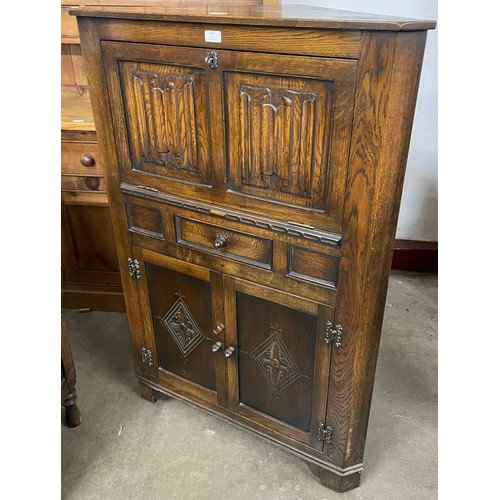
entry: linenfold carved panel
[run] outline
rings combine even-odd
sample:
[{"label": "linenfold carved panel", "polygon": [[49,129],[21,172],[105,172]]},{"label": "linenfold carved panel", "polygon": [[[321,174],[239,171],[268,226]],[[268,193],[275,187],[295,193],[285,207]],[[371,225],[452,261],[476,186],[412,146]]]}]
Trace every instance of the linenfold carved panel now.
[{"label": "linenfold carved panel", "polygon": [[324,209],[327,180],[329,147],[333,109],[333,83],[311,79],[288,77],[271,78],[264,75],[233,73],[226,76],[228,121],[231,132],[228,136],[230,151],[229,172],[230,189],[284,203],[319,209]]},{"label": "linenfold carved panel", "polygon": [[134,70],[131,76],[136,85],[135,95],[140,116],[143,149],[142,156],[145,162],[154,163],[162,166],[197,170],[196,137],[195,139],[196,124],[194,118],[194,95],[193,91],[194,75],[175,74],[159,75],[153,72]]},{"label": "linenfold carved panel", "polygon": [[172,65],[131,62],[121,62],[124,105],[126,111],[128,134],[132,160],[132,168],[165,177],[177,178],[199,182],[203,180],[207,162],[207,149],[203,144],[206,140],[206,115],[202,73],[200,70]]},{"label": "linenfold carved panel", "polygon": [[[312,92],[297,91],[256,86],[242,85],[240,89],[243,148],[243,171],[242,180],[244,184],[291,193],[306,198],[311,197],[311,166],[314,160],[313,149],[315,105],[316,95]],[[291,161],[291,156],[295,156],[295,163]]]}]

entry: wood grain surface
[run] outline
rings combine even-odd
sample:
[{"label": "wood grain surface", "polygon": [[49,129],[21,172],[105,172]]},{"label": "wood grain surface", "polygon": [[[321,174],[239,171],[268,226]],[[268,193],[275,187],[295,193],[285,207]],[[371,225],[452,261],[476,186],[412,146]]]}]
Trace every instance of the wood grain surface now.
[{"label": "wood grain surface", "polygon": [[294,5],[290,6],[252,6],[228,5],[225,12],[220,12],[220,6],[216,10],[209,4],[192,4],[151,6],[101,7],[90,6],[78,10],[70,11],[73,15],[91,17],[105,17],[117,19],[130,19],[196,22],[268,26],[308,27],[319,28],[380,30],[389,31],[408,31],[433,29],[436,25],[435,21],[418,19],[402,18],[311,6]]}]

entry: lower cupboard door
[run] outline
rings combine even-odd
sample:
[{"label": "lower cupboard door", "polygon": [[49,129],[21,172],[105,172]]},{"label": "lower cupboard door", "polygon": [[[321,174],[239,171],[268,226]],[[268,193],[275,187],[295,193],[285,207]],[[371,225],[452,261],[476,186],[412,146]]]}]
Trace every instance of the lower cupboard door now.
[{"label": "lower cupboard door", "polygon": [[227,358],[229,407],[233,411],[253,422],[253,426],[271,435],[278,434],[281,440],[300,443],[317,450],[323,450],[323,442],[317,439],[318,423],[325,420],[331,352],[331,347],[324,342],[326,321],[333,321],[333,308],[241,280],[224,277],[225,308],[228,321],[226,336],[228,342],[235,352]]},{"label": "lower cupboard door", "polygon": [[214,354],[213,346],[217,341],[222,345],[224,338],[223,332],[214,328],[217,316],[222,314],[219,288],[221,279],[220,274],[164,256],[143,250],[141,254],[145,271],[138,283],[141,288],[141,305],[145,322],[145,332],[150,344],[154,345],[158,368],[157,375],[160,385],[173,392],[191,399],[201,400],[216,404],[225,403],[225,377],[223,361]]}]

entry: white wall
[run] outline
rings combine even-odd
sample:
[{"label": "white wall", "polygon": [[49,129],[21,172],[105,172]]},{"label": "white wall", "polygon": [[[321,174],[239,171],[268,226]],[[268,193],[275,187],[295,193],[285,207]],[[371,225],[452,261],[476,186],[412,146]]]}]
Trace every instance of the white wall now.
[{"label": "white wall", "polygon": [[[437,28],[428,32],[427,43],[424,58],[408,160],[401,207],[396,237],[400,239],[438,241],[438,208],[437,194],[438,190],[437,143]],[[437,0],[358,0],[282,0],[282,6],[294,4],[312,5],[354,11],[405,17],[437,20]]]}]

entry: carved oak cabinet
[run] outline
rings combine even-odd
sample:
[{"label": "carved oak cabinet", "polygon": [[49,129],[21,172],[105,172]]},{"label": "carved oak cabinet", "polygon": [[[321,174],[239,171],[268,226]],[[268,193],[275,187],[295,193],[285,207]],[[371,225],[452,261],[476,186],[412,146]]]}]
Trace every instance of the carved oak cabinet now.
[{"label": "carved oak cabinet", "polygon": [[253,431],[303,458],[325,485],[339,492],[353,489],[359,482],[391,257],[426,34],[435,22],[381,17],[308,7],[231,7],[214,12],[206,5],[176,7],[82,8],[76,12],[99,142],[102,146],[110,204],[135,355],[136,372],[144,397],[154,400],[160,392],[180,398]]}]

